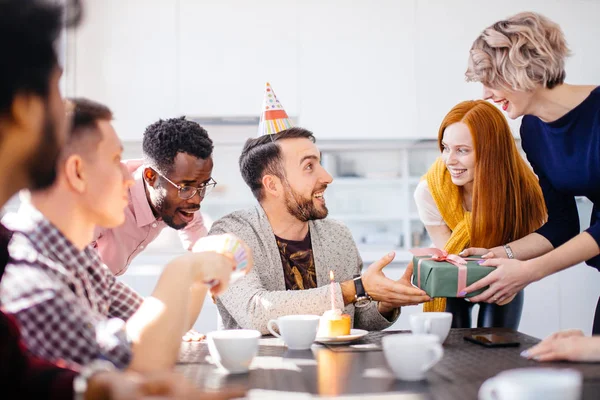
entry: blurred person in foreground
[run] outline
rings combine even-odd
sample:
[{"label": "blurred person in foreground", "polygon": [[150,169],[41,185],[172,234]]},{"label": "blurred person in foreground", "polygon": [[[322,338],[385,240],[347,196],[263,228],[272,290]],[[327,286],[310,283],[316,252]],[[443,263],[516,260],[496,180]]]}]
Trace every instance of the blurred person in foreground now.
[{"label": "blurred person in foreground", "polygon": [[[77,0],[69,1],[66,8],[57,3],[39,0],[0,0],[0,52],[5,55],[0,60],[0,205],[4,205],[8,199],[22,189],[41,189],[53,184],[56,174],[55,166],[66,134],[64,105],[60,95],[58,82],[62,73],[55,48],[63,24],[69,27],[77,26],[81,18],[81,6]],[[20,399],[140,399],[146,396],[162,396],[168,398],[222,398],[200,393],[179,375],[167,372],[144,376],[130,372],[116,372],[106,363],[85,366],[79,371],[68,369],[32,356],[22,343],[18,326],[13,319],[0,312],[0,386],[5,396],[16,396]],[[11,232],[0,224],[0,278],[9,260],[8,248]],[[64,21],[65,8],[68,12]]]}]

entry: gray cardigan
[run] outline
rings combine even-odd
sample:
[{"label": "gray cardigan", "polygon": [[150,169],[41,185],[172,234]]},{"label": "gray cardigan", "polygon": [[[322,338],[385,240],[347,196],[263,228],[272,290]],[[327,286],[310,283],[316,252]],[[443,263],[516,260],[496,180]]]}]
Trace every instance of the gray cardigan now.
[{"label": "gray cardigan", "polygon": [[[268,321],[285,315],[296,314],[313,314],[320,315],[331,307],[329,271],[333,269],[337,283],[350,280],[362,270],[362,260],[349,229],[340,222],[328,219],[309,221],[309,226],[318,287],[314,289],[286,291],[282,265],[280,254],[272,228],[262,207],[258,206],[234,212],[216,221],[208,234],[233,233],[246,242],[253,251],[254,268],[248,275],[238,280],[223,294],[218,297],[217,304],[224,329],[255,329],[264,334],[268,334],[267,325]],[[344,307],[340,284],[335,284],[335,305],[353,318],[353,326],[360,329],[373,330],[380,330],[390,326],[397,319],[399,312],[395,313],[391,322],[379,314],[375,301],[363,308],[356,308],[351,304]]]}]

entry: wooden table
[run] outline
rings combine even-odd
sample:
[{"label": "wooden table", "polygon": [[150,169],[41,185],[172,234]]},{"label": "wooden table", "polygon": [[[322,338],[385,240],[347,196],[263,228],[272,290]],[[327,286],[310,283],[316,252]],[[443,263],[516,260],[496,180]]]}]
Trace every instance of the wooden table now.
[{"label": "wooden table", "polygon": [[[226,375],[221,373],[207,360],[208,352],[206,343],[184,343],[177,369],[201,387],[211,390],[217,390],[232,386],[243,387],[247,389],[264,389],[288,392],[300,392],[329,396],[349,394],[386,393],[396,393],[400,399],[476,399],[479,388],[486,379],[508,369],[534,367],[561,368],[572,368],[582,372],[584,379],[583,399],[600,399],[600,364],[570,363],[539,363],[521,358],[519,353],[537,343],[538,339],[508,329],[493,328],[489,329],[453,329],[444,344],[445,356],[428,374],[426,380],[419,382],[403,382],[394,378],[380,349],[381,338],[385,335],[407,333],[399,331],[372,332],[353,346],[326,346],[316,345],[309,351],[289,351],[278,338],[261,338],[260,350],[249,373],[241,375]],[[521,343],[519,348],[486,348],[463,340],[464,335],[477,333],[494,333],[514,338]],[[280,398],[285,400],[285,392]]]}]

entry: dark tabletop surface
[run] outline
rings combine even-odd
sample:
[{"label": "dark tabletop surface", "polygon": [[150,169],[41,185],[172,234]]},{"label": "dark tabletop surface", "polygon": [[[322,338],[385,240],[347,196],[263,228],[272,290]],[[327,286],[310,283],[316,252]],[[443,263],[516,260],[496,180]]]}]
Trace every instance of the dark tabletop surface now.
[{"label": "dark tabletop surface", "polygon": [[[380,347],[382,337],[386,335],[410,333],[405,331],[372,332],[350,346],[331,346],[314,345],[311,350],[299,351],[288,350],[280,339],[266,337],[262,339],[258,355],[254,360],[249,374],[227,375],[220,372],[211,364],[207,346],[204,342],[183,344],[177,369],[201,387],[210,390],[217,390],[234,386],[248,389],[262,389],[291,392],[302,392],[326,396],[350,394],[396,393],[398,398],[423,399],[476,399],[479,388],[485,380],[505,370],[517,368],[539,367],[552,368],[570,368],[578,370],[584,375],[584,386],[582,399],[600,399],[600,364],[572,363],[540,363],[522,358],[519,353],[540,341],[536,338],[507,329],[499,328],[484,328],[480,329],[452,329],[444,345],[444,358],[428,372],[426,380],[419,382],[404,382],[395,379],[388,366]],[[487,348],[465,341],[463,336],[478,333],[493,333],[507,336],[520,342],[520,346],[511,348]]]}]

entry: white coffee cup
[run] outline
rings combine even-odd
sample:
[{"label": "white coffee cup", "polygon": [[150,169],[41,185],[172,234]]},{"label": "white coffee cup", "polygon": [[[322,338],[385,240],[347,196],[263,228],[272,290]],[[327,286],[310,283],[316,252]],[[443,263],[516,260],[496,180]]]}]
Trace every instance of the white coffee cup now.
[{"label": "white coffee cup", "polygon": [[411,329],[414,334],[431,334],[436,335],[439,339],[440,343],[443,343],[446,339],[450,330],[452,322],[452,314],[447,312],[424,312],[410,315],[410,323]]},{"label": "white coffee cup", "polygon": [[[290,315],[280,317],[276,320],[270,320],[267,325],[269,332],[277,337],[281,337],[290,350],[304,350],[310,348],[316,336],[319,323],[320,317],[316,315]],[[277,326],[280,333],[278,333],[274,330],[274,326]]]},{"label": "white coffee cup", "polygon": [[442,359],[444,352],[443,348],[437,336],[430,334],[397,334],[383,337],[382,342],[385,357],[390,367],[397,378],[402,380],[411,381],[421,380],[425,378],[425,373]]},{"label": "white coffee cup", "polygon": [[549,400],[576,400],[580,399],[582,390],[582,376],[580,372],[572,369],[530,368],[515,369],[502,372],[496,376],[485,381],[481,387],[478,396],[480,400],[536,400],[540,399]]},{"label": "white coffee cup", "polygon": [[210,355],[219,368],[233,374],[243,373],[247,372],[253,359],[258,352],[259,344],[260,332],[256,330],[223,330],[207,333],[207,339]]}]

